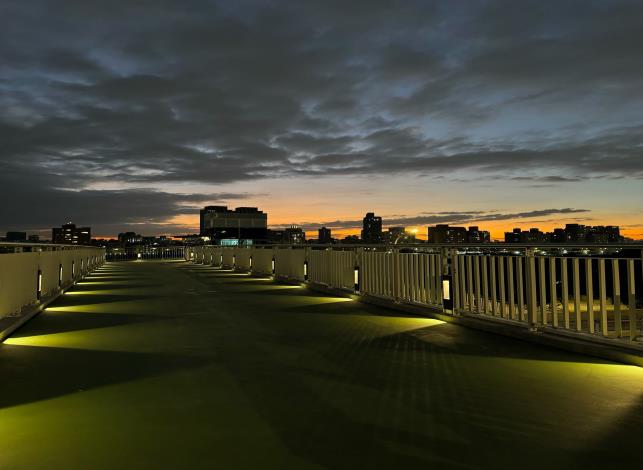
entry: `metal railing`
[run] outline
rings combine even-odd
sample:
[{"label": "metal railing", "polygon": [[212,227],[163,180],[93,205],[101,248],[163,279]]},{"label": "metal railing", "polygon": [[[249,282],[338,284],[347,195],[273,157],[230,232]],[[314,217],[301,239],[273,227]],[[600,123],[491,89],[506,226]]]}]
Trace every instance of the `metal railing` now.
[{"label": "metal railing", "polygon": [[165,247],[141,245],[140,246],[122,247],[108,247],[106,250],[106,261],[121,261],[141,259],[149,260],[152,259],[184,259],[185,246],[171,246]]},{"label": "metal railing", "polygon": [[542,330],[588,335],[592,337],[640,343],[643,333],[643,244],[603,245],[523,245],[493,244],[457,246],[456,245],[284,245],[240,247],[205,246],[185,247],[185,258],[198,263],[228,267],[258,275],[271,275],[300,282],[318,283],[329,287],[390,300],[396,302],[428,307],[443,314],[475,317],[521,325],[533,331]]}]

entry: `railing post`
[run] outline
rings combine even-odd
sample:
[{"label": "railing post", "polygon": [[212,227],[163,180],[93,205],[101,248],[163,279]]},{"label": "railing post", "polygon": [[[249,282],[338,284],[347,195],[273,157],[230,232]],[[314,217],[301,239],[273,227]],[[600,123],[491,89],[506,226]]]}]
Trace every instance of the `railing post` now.
[{"label": "railing post", "polygon": [[457,291],[456,280],[457,276],[454,275],[456,268],[457,259],[455,255],[455,250],[444,248],[440,248],[440,254],[441,268],[440,272],[436,274],[438,278],[438,287],[442,292],[436,296],[442,299],[442,307],[444,312],[453,314],[457,314],[458,307],[457,300]]},{"label": "railing post", "polygon": [[525,270],[527,293],[527,314],[528,328],[532,331],[537,330],[538,323],[537,300],[536,277],[536,263],[534,249],[528,247],[525,251]]},{"label": "railing post", "polygon": [[354,255],[353,263],[354,269],[354,290],[356,294],[361,292],[363,283],[362,279],[364,271],[362,268],[363,248],[359,247],[353,251]]}]

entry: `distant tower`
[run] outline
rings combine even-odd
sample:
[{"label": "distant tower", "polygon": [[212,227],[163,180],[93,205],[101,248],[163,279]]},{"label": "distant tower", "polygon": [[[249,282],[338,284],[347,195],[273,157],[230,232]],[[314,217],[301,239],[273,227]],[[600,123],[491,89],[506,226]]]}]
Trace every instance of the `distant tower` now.
[{"label": "distant tower", "polygon": [[91,227],[78,227],[70,222],[59,227],[52,229],[52,242],[55,244],[64,244],[91,245]]},{"label": "distant tower", "polygon": [[324,227],[323,227],[318,230],[318,243],[323,244],[328,244],[332,243],[332,240],[331,229]]},{"label": "distant tower", "polygon": [[382,218],[374,215],[376,214],[371,212],[367,213],[363,220],[362,241],[366,243],[382,243]]}]

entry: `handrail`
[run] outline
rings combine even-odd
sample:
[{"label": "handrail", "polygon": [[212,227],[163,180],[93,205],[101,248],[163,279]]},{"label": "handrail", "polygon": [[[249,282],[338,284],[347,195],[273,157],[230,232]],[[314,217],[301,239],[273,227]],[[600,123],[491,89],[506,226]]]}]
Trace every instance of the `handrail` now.
[{"label": "handrail", "polygon": [[513,243],[495,242],[466,244],[444,243],[427,243],[404,244],[385,244],[340,243],[330,244],[304,243],[298,244],[281,243],[241,245],[215,245],[207,243],[202,245],[185,245],[189,248],[195,246],[219,246],[229,248],[279,248],[283,247],[302,248],[364,248],[395,249],[406,248],[410,249],[445,248],[456,249],[460,248],[467,249],[495,249],[500,250],[505,249],[509,250],[514,249],[604,249],[608,250],[619,249],[639,249],[643,250],[643,243],[638,242],[628,243],[563,243],[559,244],[547,243]]},{"label": "handrail", "polygon": [[29,247],[36,247],[73,248],[79,248],[83,249],[92,248],[100,249],[104,247],[100,247],[91,245],[67,244],[44,243],[26,242],[12,242],[0,241],[0,246],[5,246],[18,247],[22,246]]}]

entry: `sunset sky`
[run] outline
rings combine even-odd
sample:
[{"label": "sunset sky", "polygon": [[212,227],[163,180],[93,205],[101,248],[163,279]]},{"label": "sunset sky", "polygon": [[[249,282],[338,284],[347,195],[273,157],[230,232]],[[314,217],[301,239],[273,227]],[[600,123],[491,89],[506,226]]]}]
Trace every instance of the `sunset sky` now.
[{"label": "sunset sky", "polygon": [[570,222],[620,225],[625,236],[643,240],[643,2],[599,1],[335,1],[113,1],[107,2],[2,0],[0,10],[0,230],[27,230],[48,236],[51,227],[69,221],[92,226],[94,236],[113,236],[125,230],[148,235],[198,232],[198,209],[204,205],[256,206],[268,213],[269,226],[298,224],[311,231],[322,225],[333,227],[335,234],[355,232],[367,210],[383,216],[385,225],[415,226],[424,237],[427,225],[442,223],[479,226],[498,238],[513,227],[550,229]]}]

